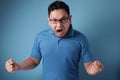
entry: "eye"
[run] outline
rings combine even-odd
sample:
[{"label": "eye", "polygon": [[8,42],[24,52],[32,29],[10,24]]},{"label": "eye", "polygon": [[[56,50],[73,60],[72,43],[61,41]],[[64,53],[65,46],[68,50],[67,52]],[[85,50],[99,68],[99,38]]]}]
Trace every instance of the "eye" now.
[{"label": "eye", "polygon": [[54,22],[57,22],[57,20],[55,19],[51,20]]},{"label": "eye", "polygon": [[68,21],[68,18],[65,18],[61,19],[62,22],[65,23]]},{"label": "eye", "polygon": [[55,19],[50,19],[50,22],[54,24],[58,23],[57,22],[57,20]]}]

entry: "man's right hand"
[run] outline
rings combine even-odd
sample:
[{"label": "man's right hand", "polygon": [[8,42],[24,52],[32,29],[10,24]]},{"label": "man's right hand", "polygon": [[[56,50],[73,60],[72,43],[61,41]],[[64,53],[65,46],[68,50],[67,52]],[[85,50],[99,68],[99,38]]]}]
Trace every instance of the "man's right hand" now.
[{"label": "man's right hand", "polygon": [[5,64],[5,67],[8,72],[13,72],[17,70],[18,69],[18,65],[13,59],[9,59]]}]

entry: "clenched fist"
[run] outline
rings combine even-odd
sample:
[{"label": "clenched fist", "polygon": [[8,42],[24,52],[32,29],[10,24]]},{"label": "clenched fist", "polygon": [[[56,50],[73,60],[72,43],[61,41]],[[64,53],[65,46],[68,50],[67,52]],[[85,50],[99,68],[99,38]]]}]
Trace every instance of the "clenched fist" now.
[{"label": "clenched fist", "polygon": [[104,67],[102,63],[100,61],[96,60],[94,61],[93,61],[89,63],[85,63],[86,71],[87,69],[88,74],[93,75],[95,75],[102,71]]},{"label": "clenched fist", "polygon": [[13,59],[9,59],[5,64],[5,67],[8,72],[13,72],[17,70],[18,69],[18,65]]}]

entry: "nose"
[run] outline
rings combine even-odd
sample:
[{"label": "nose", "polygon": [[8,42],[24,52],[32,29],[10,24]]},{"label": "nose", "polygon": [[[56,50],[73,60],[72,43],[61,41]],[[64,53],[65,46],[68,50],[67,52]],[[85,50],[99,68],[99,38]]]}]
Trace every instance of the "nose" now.
[{"label": "nose", "polygon": [[61,27],[62,23],[63,22],[58,21],[57,26],[60,27]]}]

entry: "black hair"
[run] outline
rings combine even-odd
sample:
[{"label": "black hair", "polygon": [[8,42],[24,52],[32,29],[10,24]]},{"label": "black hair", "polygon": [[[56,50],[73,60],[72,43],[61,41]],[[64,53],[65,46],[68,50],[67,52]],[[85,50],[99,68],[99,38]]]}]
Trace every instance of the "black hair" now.
[{"label": "black hair", "polygon": [[52,2],[48,7],[48,16],[50,16],[51,11],[53,11],[57,9],[64,9],[69,16],[70,14],[69,6],[65,3],[65,2],[57,0],[57,1]]}]

